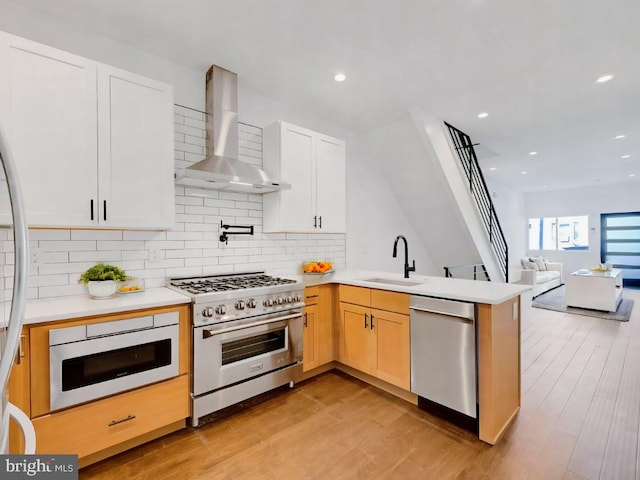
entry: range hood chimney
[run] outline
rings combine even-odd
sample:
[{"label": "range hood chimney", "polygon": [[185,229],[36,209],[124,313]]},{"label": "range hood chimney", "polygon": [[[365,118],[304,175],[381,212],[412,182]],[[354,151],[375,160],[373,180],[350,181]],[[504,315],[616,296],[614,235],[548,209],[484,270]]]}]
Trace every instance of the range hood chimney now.
[{"label": "range hood chimney", "polygon": [[274,178],[259,168],[238,159],[237,84],[237,74],[214,65],[208,71],[206,77],[206,105],[207,121],[206,158],[186,168],[176,172],[176,184],[207,189],[254,193],[266,193],[281,190],[290,189],[291,185]]}]

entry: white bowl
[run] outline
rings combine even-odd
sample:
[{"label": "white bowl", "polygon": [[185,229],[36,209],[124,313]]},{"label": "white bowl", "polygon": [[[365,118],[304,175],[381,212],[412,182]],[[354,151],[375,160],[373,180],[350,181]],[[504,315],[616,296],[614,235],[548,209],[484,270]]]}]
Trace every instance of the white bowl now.
[{"label": "white bowl", "polygon": [[112,297],[116,293],[117,285],[115,281],[111,280],[106,280],[104,281],[89,281],[87,286],[88,288],[89,294],[92,298],[99,299],[104,299]]}]

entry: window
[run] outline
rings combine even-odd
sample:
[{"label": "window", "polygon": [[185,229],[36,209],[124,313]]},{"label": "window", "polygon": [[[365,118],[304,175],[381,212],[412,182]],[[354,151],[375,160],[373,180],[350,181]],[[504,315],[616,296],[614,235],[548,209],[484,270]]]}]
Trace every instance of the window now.
[{"label": "window", "polygon": [[588,249],[588,215],[581,216],[559,217],[529,218],[529,250],[584,250]]}]

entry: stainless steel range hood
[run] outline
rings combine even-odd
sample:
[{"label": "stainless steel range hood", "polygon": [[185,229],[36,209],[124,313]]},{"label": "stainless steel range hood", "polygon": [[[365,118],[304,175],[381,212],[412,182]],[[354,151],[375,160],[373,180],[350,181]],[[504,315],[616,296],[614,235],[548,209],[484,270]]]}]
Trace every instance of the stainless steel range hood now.
[{"label": "stainless steel range hood", "polygon": [[208,71],[206,77],[206,109],[208,116],[206,124],[207,131],[206,158],[184,169],[176,170],[176,184],[199,188],[254,193],[266,193],[281,190],[290,189],[291,185],[274,178],[256,166],[238,159],[237,86],[237,74],[214,65]]}]

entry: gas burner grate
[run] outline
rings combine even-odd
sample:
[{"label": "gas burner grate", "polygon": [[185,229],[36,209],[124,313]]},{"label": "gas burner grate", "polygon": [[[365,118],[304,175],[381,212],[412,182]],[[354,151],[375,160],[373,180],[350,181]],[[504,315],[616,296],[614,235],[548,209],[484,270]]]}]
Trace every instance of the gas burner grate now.
[{"label": "gas burner grate", "polygon": [[223,276],[182,279],[176,279],[170,280],[170,284],[174,287],[184,290],[189,293],[194,294],[198,294],[254,288],[264,287],[296,283],[294,280],[261,274],[253,275]]}]

